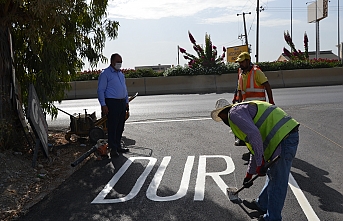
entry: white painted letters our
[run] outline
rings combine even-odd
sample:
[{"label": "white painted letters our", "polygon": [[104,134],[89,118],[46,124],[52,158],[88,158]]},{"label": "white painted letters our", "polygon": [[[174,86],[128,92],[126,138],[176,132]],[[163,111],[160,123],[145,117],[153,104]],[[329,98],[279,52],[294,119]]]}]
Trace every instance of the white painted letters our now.
[{"label": "white painted letters our", "polygon": [[[124,164],[103,189],[91,203],[94,204],[118,203],[130,200],[137,195],[149,174],[153,168],[157,160],[156,158],[148,157],[130,157]],[[208,155],[204,156],[199,156],[199,162],[195,190],[194,201],[202,201],[204,198],[206,176],[210,176],[216,183],[225,195],[227,186],[220,176],[229,174],[234,171],[235,167],[231,158],[223,155]],[[147,198],[153,201],[170,201],[179,199],[185,196],[189,187],[190,179],[195,157],[193,156],[188,156],[185,165],[179,189],[174,195],[168,196],[157,196],[157,191],[162,180],[167,167],[172,157],[168,156],[164,157],[147,190],[146,194]],[[149,160],[149,162],[145,169],[136,182],[129,194],[124,197],[113,199],[105,199],[107,195],[135,160]],[[214,172],[206,172],[206,160],[209,158],[221,158],[225,160],[226,164],[226,168],[224,171]]]}]

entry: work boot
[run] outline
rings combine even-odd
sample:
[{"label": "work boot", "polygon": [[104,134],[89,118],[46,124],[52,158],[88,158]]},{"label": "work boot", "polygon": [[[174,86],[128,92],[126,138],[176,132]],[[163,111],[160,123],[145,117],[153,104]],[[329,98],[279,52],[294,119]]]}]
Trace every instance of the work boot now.
[{"label": "work boot", "polygon": [[116,151],[111,151],[110,154],[111,158],[114,158],[119,157],[119,153]]},{"label": "work boot", "polygon": [[124,153],[129,152],[129,149],[127,148],[119,148],[116,150],[120,153]]},{"label": "work boot", "polygon": [[[243,200],[243,204],[248,208],[252,210],[258,211],[261,215],[265,214],[267,212],[263,210],[262,210],[258,204],[255,199],[251,200]],[[263,218],[262,220],[264,220]]]},{"label": "work boot", "polygon": [[262,214],[258,219],[257,221],[265,221],[264,216]]},{"label": "work boot", "polygon": [[250,159],[250,152],[242,154],[242,159],[245,161],[249,161]]}]

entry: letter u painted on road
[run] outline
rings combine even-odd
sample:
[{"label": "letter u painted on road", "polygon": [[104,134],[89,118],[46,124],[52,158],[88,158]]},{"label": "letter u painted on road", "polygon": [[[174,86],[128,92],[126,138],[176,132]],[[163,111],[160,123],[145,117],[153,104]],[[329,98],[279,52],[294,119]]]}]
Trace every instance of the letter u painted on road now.
[{"label": "letter u painted on road", "polygon": [[[156,158],[148,157],[130,157],[124,164],[92,202],[92,204],[110,204],[124,202],[132,199],[137,195],[149,174],[153,168],[157,160]],[[201,201],[204,199],[205,187],[205,181],[207,176],[212,177],[212,178],[225,195],[227,186],[220,176],[232,173],[235,169],[234,163],[230,157],[222,155],[203,155],[199,157],[199,161],[198,170],[195,188],[194,201]],[[169,156],[164,157],[147,190],[146,194],[147,198],[153,201],[171,201],[179,199],[185,196],[189,187],[190,179],[195,157],[193,156],[188,156],[185,165],[179,189],[174,195],[161,197],[162,196],[157,196],[157,191],[167,167],[172,157]],[[135,160],[148,160],[149,162],[142,174],[139,177],[128,195],[124,197],[113,199],[105,199],[107,195]],[[221,158],[225,160],[226,164],[226,168],[224,171],[216,172],[206,172],[206,166],[207,158]]]}]

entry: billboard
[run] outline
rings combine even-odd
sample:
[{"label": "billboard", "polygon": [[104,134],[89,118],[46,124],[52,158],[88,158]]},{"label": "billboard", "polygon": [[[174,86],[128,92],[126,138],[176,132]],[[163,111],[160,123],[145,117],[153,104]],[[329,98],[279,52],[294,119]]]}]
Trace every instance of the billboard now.
[{"label": "billboard", "polygon": [[236,59],[239,54],[243,52],[248,52],[248,46],[246,45],[242,45],[240,46],[236,46],[227,48],[226,54],[227,56],[227,62],[235,62]]},{"label": "billboard", "polygon": [[309,4],[307,9],[308,13],[308,23],[313,23],[317,21],[315,20],[319,21],[327,17],[328,15],[328,0],[318,0],[314,2],[313,1],[310,5]]}]

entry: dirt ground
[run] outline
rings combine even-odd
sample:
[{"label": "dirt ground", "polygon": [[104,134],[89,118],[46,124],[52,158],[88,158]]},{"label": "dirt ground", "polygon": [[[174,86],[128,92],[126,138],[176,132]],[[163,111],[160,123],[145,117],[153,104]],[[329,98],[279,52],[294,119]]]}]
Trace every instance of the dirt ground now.
[{"label": "dirt ground", "polygon": [[80,156],[91,148],[92,144],[86,139],[72,136],[70,143],[64,137],[66,131],[49,131],[48,137],[49,149],[49,159],[43,153],[43,149],[39,150],[37,162],[35,168],[33,168],[33,154],[32,150],[19,151],[9,150],[4,152],[0,152],[0,191],[1,195],[0,200],[0,220],[6,221],[13,220],[26,213],[30,207],[37,203],[58,186],[74,172],[80,168],[86,161],[94,156],[93,154],[76,167],[70,165]]}]

